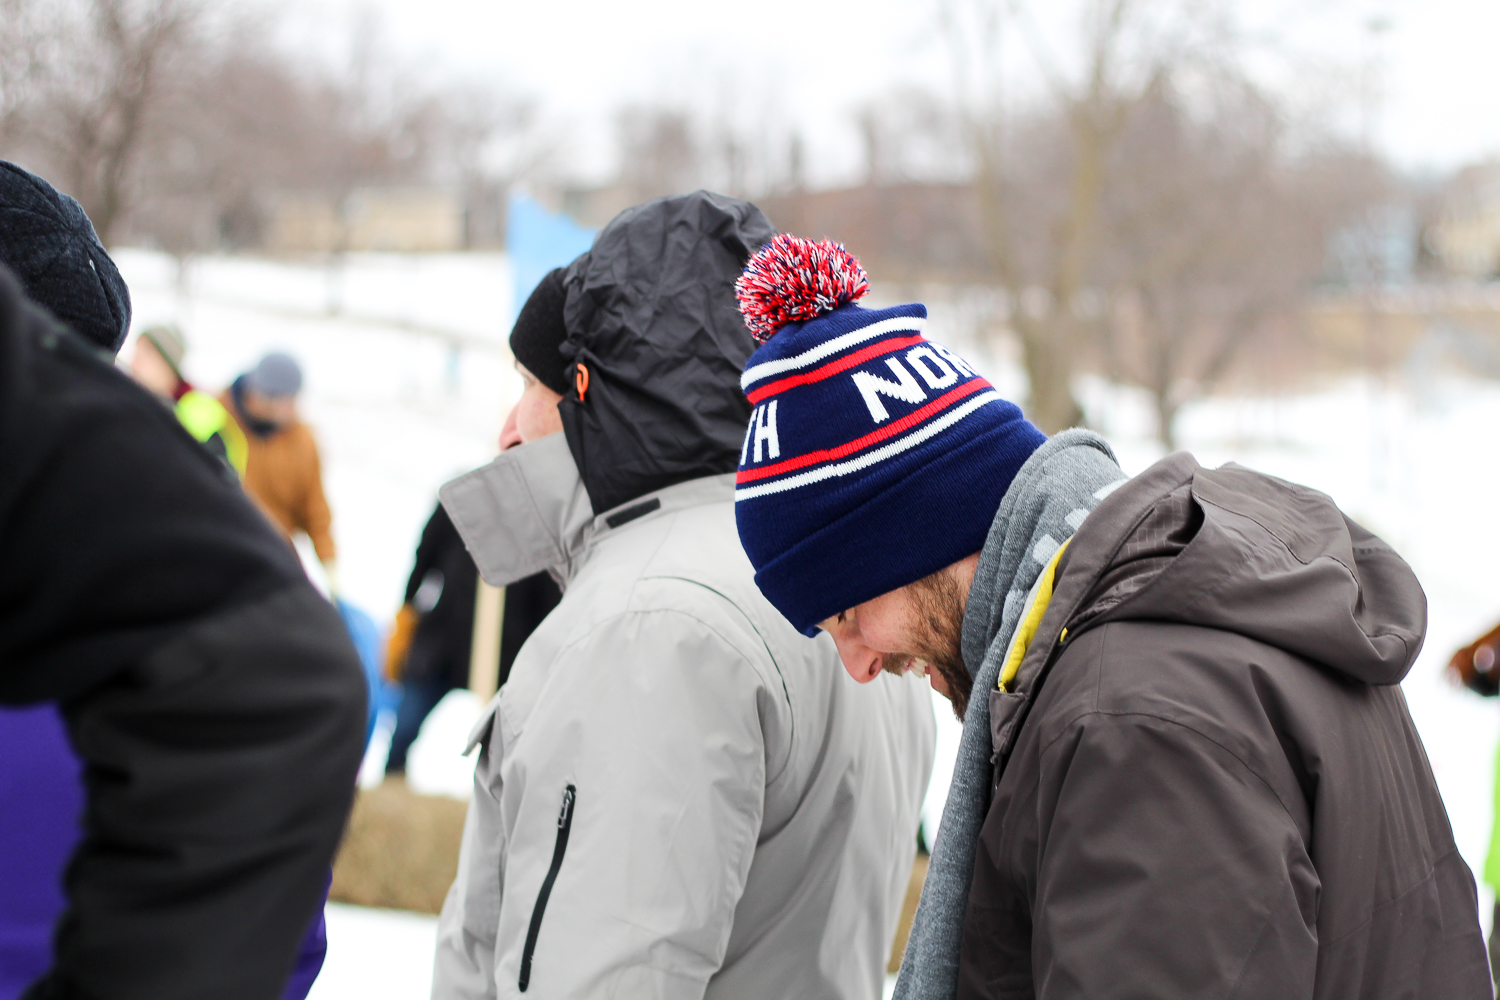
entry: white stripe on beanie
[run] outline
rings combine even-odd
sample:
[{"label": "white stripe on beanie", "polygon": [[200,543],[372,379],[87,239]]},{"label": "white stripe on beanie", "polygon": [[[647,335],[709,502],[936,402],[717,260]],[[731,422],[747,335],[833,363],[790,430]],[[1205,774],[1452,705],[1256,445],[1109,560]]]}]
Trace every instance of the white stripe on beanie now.
[{"label": "white stripe on beanie", "polygon": [[918,445],[958,422],[987,403],[1004,401],[997,391],[991,389],[977,395],[939,417],[922,425],[911,433],[875,450],[845,462],[828,465],[801,474],[759,485],[736,489],[734,501],[738,502],[785,491],[828,479],[851,474],[893,457]]},{"label": "white stripe on beanie", "polygon": [[824,342],[798,356],[761,363],[747,369],[742,376],[741,387],[747,392],[754,383],[784,372],[806,367],[856,344],[890,333],[910,331],[920,333],[926,328],[926,319],[921,317],[895,317],[877,322]]}]

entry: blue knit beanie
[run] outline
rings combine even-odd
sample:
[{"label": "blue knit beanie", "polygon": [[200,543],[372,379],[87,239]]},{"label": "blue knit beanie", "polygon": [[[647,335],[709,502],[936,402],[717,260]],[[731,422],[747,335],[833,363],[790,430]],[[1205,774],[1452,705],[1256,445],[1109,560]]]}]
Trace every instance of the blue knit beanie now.
[{"label": "blue knit beanie", "polygon": [[926,306],[914,303],[872,312],[853,303],[869,289],[863,268],[841,245],[781,235],[752,258],[737,286],[742,315],[761,346],[748,360],[741,384],[753,408],[737,475],[736,514],[739,533],[763,594],[800,631],[813,636],[820,621],[929,575],[981,550],[1001,501],[1021,465],[1047,438],[957,354],[925,338]]}]

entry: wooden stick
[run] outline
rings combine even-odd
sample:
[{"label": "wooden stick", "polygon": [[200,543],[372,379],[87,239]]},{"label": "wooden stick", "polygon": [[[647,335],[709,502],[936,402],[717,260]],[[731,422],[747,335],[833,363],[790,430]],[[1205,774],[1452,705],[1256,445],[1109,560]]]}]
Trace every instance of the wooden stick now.
[{"label": "wooden stick", "polygon": [[476,589],[476,599],[469,674],[469,689],[477,695],[481,702],[488,702],[497,691],[504,613],[504,588],[497,588],[480,579]]}]

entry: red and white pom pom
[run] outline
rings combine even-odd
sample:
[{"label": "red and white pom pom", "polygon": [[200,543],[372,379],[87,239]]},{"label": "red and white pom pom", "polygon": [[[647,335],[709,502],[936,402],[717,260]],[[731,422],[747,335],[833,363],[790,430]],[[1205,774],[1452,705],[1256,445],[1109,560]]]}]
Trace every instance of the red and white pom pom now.
[{"label": "red and white pom pom", "polygon": [[825,240],[816,242],[782,233],[755,254],[736,283],[736,295],[744,321],[758,343],[764,343],[781,328],[789,323],[811,320],[857,300],[869,291],[868,277],[856,258],[840,244]]}]

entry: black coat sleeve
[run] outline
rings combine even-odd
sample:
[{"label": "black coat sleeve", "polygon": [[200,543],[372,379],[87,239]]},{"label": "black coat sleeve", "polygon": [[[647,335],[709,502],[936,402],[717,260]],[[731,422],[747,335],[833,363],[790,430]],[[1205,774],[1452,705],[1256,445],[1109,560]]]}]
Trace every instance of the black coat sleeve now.
[{"label": "black coat sleeve", "polygon": [[299,942],[321,900],[322,886],[350,803],[363,740],[365,689],[359,661],[336,613],[309,585],[289,548],[250,503],[222,464],[183,431],[169,412],[81,340],[21,298],[12,279],[0,270],[0,621],[0,704],[59,703],[85,770],[85,831],[65,878],[69,906],[56,935],[53,967],[27,997],[273,1000],[281,994]]},{"label": "black coat sleeve", "polygon": [[281,995],[301,938],[321,901],[323,885],[351,800],[364,727],[363,681],[336,611],[309,586],[293,586],[203,617],[133,668],[68,706],[65,713],[76,749],[86,762],[87,819],[86,836],[69,867],[66,885],[70,906],[55,939],[55,968],[34,996],[160,999],[206,996],[270,1000]]},{"label": "black coat sleeve", "polygon": [[457,533],[441,504],[438,504],[424,527],[415,555],[412,571],[409,577],[404,596],[404,603],[412,603],[427,574],[434,569],[442,570],[443,556],[450,537],[457,538]]}]

